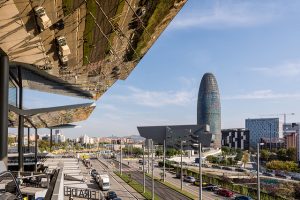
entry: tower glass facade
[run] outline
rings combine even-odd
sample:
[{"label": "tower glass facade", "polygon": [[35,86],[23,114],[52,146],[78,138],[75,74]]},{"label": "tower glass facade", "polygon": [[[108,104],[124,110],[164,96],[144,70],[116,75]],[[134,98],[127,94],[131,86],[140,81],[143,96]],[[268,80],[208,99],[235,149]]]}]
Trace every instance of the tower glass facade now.
[{"label": "tower glass facade", "polygon": [[205,73],[201,81],[198,95],[197,114],[197,124],[199,125],[203,125],[208,124],[210,127],[210,131],[213,135],[212,137],[213,147],[218,148],[222,147],[221,146],[221,108],[219,91],[217,81],[215,77],[212,73]]}]

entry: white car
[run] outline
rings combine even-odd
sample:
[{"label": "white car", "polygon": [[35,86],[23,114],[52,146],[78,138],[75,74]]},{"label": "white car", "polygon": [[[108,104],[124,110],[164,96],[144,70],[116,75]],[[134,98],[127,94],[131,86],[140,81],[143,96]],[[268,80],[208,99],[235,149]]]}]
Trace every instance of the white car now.
[{"label": "white car", "polygon": [[41,32],[50,27],[52,24],[51,20],[49,18],[46,13],[44,8],[40,6],[34,8],[35,13],[37,22]]},{"label": "white car", "polygon": [[71,54],[69,46],[67,44],[66,38],[63,36],[58,36],[60,37],[56,37],[56,46],[57,44],[59,58],[61,65],[66,66],[68,62],[68,56]]}]

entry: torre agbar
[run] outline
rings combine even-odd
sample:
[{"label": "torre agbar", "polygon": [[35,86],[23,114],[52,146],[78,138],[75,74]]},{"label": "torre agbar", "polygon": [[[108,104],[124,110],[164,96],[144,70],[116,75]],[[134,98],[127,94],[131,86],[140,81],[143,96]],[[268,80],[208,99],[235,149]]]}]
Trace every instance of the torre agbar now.
[{"label": "torre agbar", "polygon": [[221,111],[220,98],[218,86],[217,81],[215,77],[212,73],[205,73],[202,78],[200,85],[198,96],[197,113],[197,124],[200,125],[204,125],[206,124],[210,126],[210,131],[212,134],[212,147],[216,148],[220,148],[221,146]]}]

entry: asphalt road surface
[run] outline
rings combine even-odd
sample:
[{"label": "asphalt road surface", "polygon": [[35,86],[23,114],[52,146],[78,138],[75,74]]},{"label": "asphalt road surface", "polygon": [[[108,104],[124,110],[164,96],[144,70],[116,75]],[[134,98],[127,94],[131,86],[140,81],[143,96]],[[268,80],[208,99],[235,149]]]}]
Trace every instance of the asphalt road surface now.
[{"label": "asphalt road surface", "polygon": [[[176,200],[189,200],[191,199],[174,190],[157,181],[156,180],[154,186],[155,190],[155,194],[161,199]],[[135,170],[131,170],[131,168],[126,165],[123,164],[123,173],[131,174],[131,176],[133,179],[141,184],[143,184],[143,174],[137,170],[133,168]],[[150,177],[146,177],[146,188],[150,191],[152,191],[152,180]],[[116,161],[112,161],[114,162],[117,167],[120,164]]]},{"label": "asphalt road surface", "polygon": [[[99,174],[104,173],[108,174],[110,179],[110,190],[108,191],[115,191],[118,197],[119,197],[123,200],[143,199],[145,199],[143,197],[132,190],[130,190],[130,186],[129,186],[125,183],[128,187],[124,186],[124,184],[121,184],[122,180],[114,174],[112,168],[109,169],[104,165],[96,159],[91,159],[91,163],[93,168],[96,169]],[[107,192],[103,192],[105,197]]]},{"label": "asphalt road surface", "polygon": [[[203,199],[208,200],[223,200],[228,199],[228,198],[220,196],[212,192],[207,191],[203,190]],[[183,188],[185,191],[190,193],[198,197],[199,193],[199,188],[190,183],[184,182],[183,183]],[[176,179],[174,174],[168,173],[166,170],[166,181],[180,188],[180,183],[181,185],[180,179],[177,178]],[[137,161],[129,161],[129,166],[131,166],[132,169],[139,170],[139,167],[143,165],[138,164]],[[160,177],[160,172],[161,174],[162,170],[163,169],[155,167],[154,170],[154,176],[156,177]],[[147,165],[146,164],[145,167],[145,171],[147,167]],[[127,163],[128,161],[123,161]]]}]

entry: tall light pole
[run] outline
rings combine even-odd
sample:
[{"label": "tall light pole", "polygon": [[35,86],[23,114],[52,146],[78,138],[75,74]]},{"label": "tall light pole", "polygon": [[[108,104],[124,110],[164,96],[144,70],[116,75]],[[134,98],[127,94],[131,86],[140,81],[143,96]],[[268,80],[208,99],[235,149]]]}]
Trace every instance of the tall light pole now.
[{"label": "tall light pole", "polygon": [[259,175],[260,163],[260,157],[259,159],[260,155],[260,146],[264,145],[264,143],[257,143],[257,200],[260,200],[260,179]]},{"label": "tall light pole", "polygon": [[199,151],[198,149],[199,153],[199,200],[202,200],[202,152],[201,148],[202,150],[202,146],[199,138],[199,143],[198,147],[199,145]]},{"label": "tall light pole", "polygon": [[270,133],[270,139],[269,143],[270,153],[271,151],[272,147],[271,149],[272,140],[271,133],[272,135],[271,125],[273,124],[269,123]]},{"label": "tall light pole", "polygon": [[143,193],[145,193],[145,143],[144,141],[143,148]]},{"label": "tall light pole", "polygon": [[163,149],[163,182],[165,182],[165,161],[166,147],[166,140],[164,140]]},{"label": "tall light pole", "polygon": [[150,173],[150,139],[147,140],[148,144],[148,164],[147,173]]},{"label": "tall light pole", "polygon": [[151,150],[152,148],[151,154],[152,152],[152,200],[154,200],[154,162],[153,149],[154,149],[153,146],[154,148],[153,141],[152,139],[151,141],[151,148],[152,146]]},{"label": "tall light pole", "polygon": [[122,140],[120,140],[120,173],[122,176]]},{"label": "tall light pole", "polygon": [[181,141],[180,145],[181,143],[181,171],[180,175],[181,183],[181,190],[183,190],[183,163],[182,158],[183,160],[182,156],[183,158],[183,143],[185,143],[185,141]]}]

